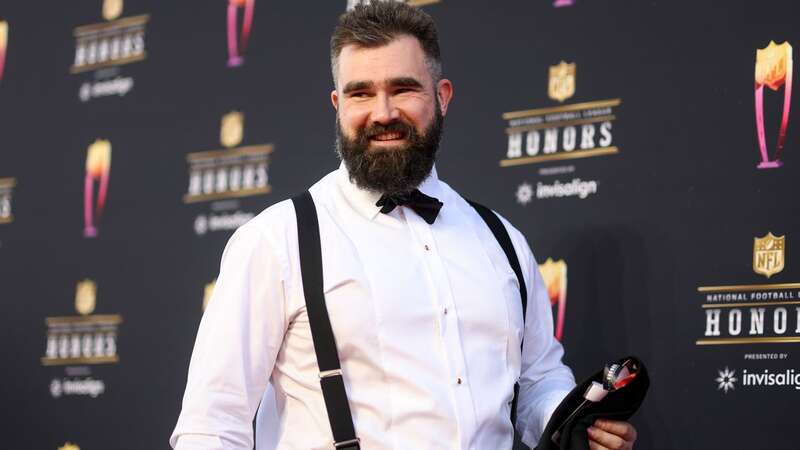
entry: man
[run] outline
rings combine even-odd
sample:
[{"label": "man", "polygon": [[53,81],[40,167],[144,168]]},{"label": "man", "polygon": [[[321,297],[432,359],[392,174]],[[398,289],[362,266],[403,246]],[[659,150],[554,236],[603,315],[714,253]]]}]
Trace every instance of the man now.
[{"label": "man", "polygon": [[[518,281],[498,241],[473,207],[437,177],[434,163],[443,121],[453,94],[452,82],[442,77],[437,33],[431,17],[402,3],[380,2],[358,7],[341,17],[330,42],[335,88],[330,96],[337,118],[337,149],[343,164],[309,189],[319,218],[324,293],[355,431],[362,449],[460,449],[493,450],[511,448],[513,433],[510,412],[515,382],[520,381],[516,427],[526,445],[535,446],[553,410],[575,384],[571,372],[561,361],[563,350],[553,336],[549,302],[535,260],[522,235],[504,220],[524,275],[528,301],[525,324]],[[261,411],[272,419],[258,422],[258,449],[332,449],[334,442],[320,386],[321,375],[312,341],[301,272],[296,211],[290,200],[272,206],[237,231],[226,246],[215,291],[202,320],[192,358],[181,415],[170,442],[176,450],[252,449],[252,421],[269,383],[274,389],[274,405],[265,403]],[[630,449],[635,438],[635,429],[625,422],[600,422],[590,429],[590,449]],[[438,213],[416,209],[404,202],[413,196],[441,206]]]}]

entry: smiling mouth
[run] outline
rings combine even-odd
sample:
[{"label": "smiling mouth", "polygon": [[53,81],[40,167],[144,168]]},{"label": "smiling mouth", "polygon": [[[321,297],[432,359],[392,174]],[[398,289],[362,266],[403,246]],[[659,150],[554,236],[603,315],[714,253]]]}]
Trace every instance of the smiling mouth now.
[{"label": "smiling mouth", "polygon": [[376,141],[380,142],[393,141],[401,140],[405,138],[405,133],[397,131],[392,132],[387,132],[374,135],[370,137],[370,141]]}]

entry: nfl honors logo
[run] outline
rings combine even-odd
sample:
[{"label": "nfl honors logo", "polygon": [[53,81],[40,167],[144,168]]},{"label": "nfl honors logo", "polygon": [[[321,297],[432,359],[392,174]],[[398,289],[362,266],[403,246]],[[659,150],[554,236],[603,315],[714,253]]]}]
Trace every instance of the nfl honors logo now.
[{"label": "nfl honors logo", "polygon": [[209,232],[234,230],[256,215],[251,211],[243,210],[243,205],[238,199],[269,194],[271,190],[269,179],[270,156],[273,151],[273,144],[243,145],[245,134],[245,113],[238,111],[232,111],[222,116],[219,131],[219,140],[223,149],[190,153],[186,157],[189,172],[188,189],[183,198],[184,204],[211,202],[211,212],[198,214],[194,221],[194,233],[200,236]]},{"label": "nfl honors logo", "polygon": [[575,79],[576,71],[576,63],[567,63],[562,60],[559,64],[549,67],[548,97],[562,103],[566,100],[572,97],[575,93],[576,83]]},{"label": "nfl honors logo", "polygon": [[102,7],[102,16],[107,22],[80,26],[74,29],[73,34],[76,42],[74,60],[69,72],[74,74],[96,70],[101,68],[122,65],[140,61],[146,59],[145,38],[145,29],[149,19],[148,15],[120,18],[123,11],[123,0],[104,0]]},{"label": "nfl honors logo", "polygon": [[769,278],[773,275],[779,273],[784,269],[785,257],[785,236],[776,237],[771,232],[760,238],[754,237],[753,265],[753,269],[755,273],[763,275]]},{"label": "nfl honors logo", "polygon": [[105,364],[114,364],[118,362],[117,345],[118,329],[122,321],[122,316],[115,314],[93,314],[97,303],[97,286],[95,282],[87,279],[77,283],[74,306],[79,316],[48,317],[45,321],[47,328],[47,340],[45,356],[40,359],[43,366],[94,365]]},{"label": "nfl honors logo", "polygon": [[[500,167],[507,167],[618,154],[621,150],[614,144],[613,127],[617,117],[615,109],[622,103],[620,98],[609,99],[551,106],[503,113],[502,118],[507,121],[506,133],[508,137],[508,144],[505,157],[500,163]],[[562,60],[557,64],[549,67],[547,94],[550,99],[562,104],[576,94],[576,63],[568,63]],[[575,185],[566,187],[554,185],[544,187],[551,187],[565,196],[584,188],[578,187],[580,179],[574,179]],[[541,198],[537,186],[537,198]]]},{"label": "nfl honors logo", "polygon": [[184,203],[205,202],[267,194],[271,191],[268,174],[269,166],[269,156],[273,150],[272,144],[240,146],[244,136],[244,112],[232,111],[222,116],[220,130],[220,142],[226,149],[192,153],[186,156],[189,167],[189,184],[188,191],[184,196]]},{"label": "nfl honors logo", "polygon": [[[700,286],[696,289],[702,296],[702,310],[705,317],[705,331],[702,339],[696,341],[696,345],[767,344],[793,344],[800,343],[800,307],[796,307],[800,294],[800,283],[795,282],[768,283]],[[769,278],[774,275],[783,272],[786,264],[786,236],[776,236],[769,231],[766,235],[754,238],[752,262],[754,272]]]}]

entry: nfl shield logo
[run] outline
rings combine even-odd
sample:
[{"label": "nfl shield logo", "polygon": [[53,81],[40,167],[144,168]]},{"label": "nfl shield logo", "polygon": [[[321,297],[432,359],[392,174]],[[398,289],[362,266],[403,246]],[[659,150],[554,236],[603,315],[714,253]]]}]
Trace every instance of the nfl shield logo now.
[{"label": "nfl shield logo", "polygon": [[87,279],[78,283],[76,290],[75,306],[78,313],[82,315],[89,315],[94,311],[96,304],[96,292],[97,288],[95,283]]},{"label": "nfl shield logo", "polygon": [[551,99],[562,102],[574,95],[576,85],[575,81],[576,67],[575,63],[567,63],[562,60],[559,64],[549,67],[549,73],[548,94]]},{"label": "nfl shield logo", "polygon": [[753,268],[756,273],[764,275],[768,278],[780,272],[784,269],[785,257],[785,236],[776,237],[770,232],[762,238],[754,237]]},{"label": "nfl shield logo", "polygon": [[104,19],[109,21],[114,20],[119,17],[122,13],[123,9],[123,0],[105,0],[103,3],[102,14]]},{"label": "nfl shield logo", "polygon": [[243,138],[244,126],[244,113],[233,111],[223,116],[221,124],[220,139],[223,145],[228,148],[232,148],[240,144]]}]

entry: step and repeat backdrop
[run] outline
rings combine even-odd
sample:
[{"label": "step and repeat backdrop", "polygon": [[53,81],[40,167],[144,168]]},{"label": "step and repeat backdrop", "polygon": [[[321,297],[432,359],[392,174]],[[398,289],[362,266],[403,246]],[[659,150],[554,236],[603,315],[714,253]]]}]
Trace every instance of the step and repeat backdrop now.
[{"label": "step and repeat backdrop", "polygon": [[[799,6],[790,0],[729,1],[521,0],[432,0],[412,2],[435,17],[440,30],[446,76],[455,83],[455,98],[447,118],[438,167],[441,176],[464,195],[495,208],[527,235],[547,282],[558,337],[566,348],[565,360],[581,379],[622,355],[636,354],[648,364],[653,382],[648,399],[636,418],[640,449],[795,448],[796,406],[800,396],[800,214],[797,198],[800,172],[800,122],[792,107],[793,46],[800,45]],[[353,1],[216,0],[212,1],[84,0],[65,2],[4,2],[0,7],[0,333],[3,352],[2,415],[4,447],[57,450],[164,449],[177,417],[196,329],[214,284],[223,247],[235,229],[265,208],[304,189],[336,167],[328,40],[336,19]]]}]

